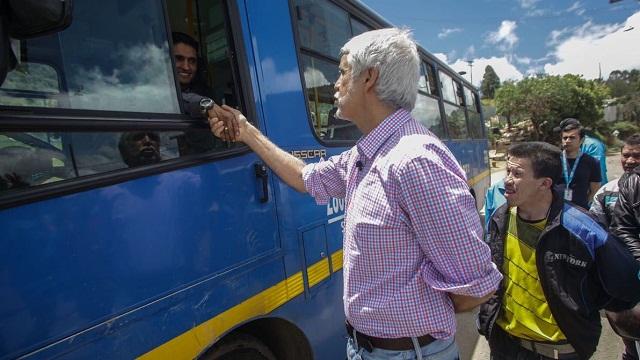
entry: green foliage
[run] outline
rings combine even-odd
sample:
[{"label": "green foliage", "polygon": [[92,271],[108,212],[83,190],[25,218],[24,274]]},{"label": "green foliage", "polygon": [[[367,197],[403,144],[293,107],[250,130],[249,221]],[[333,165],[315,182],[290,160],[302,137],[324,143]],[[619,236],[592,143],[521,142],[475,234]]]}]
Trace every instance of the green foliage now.
[{"label": "green foliage", "polygon": [[606,84],[611,91],[611,95],[616,98],[628,96],[640,91],[640,70],[634,69],[632,70],[615,70],[611,72],[606,82]]},{"label": "green foliage", "polygon": [[609,93],[608,87],[593,80],[586,80],[579,76],[570,74],[562,76],[541,76],[533,78],[526,78],[516,83],[505,83],[496,93],[496,103],[498,114],[505,116],[510,121],[531,120],[535,130],[531,135],[530,140],[539,140],[555,142],[559,136],[552,131],[563,118],[571,117],[579,119],[584,126],[591,127],[597,130],[599,121],[603,115],[603,104]]},{"label": "green foliage", "polygon": [[612,131],[617,130],[619,131],[618,139],[624,139],[633,134],[640,132],[640,127],[637,123],[633,122],[625,121],[621,121],[613,124]]},{"label": "green foliage", "polygon": [[485,71],[481,85],[482,98],[486,98],[493,99],[495,95],[496,90],[500,87],[500,80],[498,76],[490,65],[485,66]]}]

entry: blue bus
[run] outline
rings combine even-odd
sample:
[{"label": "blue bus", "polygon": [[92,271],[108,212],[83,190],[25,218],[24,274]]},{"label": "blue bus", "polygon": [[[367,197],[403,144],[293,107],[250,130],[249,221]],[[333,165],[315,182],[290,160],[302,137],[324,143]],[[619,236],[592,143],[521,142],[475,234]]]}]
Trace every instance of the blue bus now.
[{"label": "blue bus", "polygon": [[[227,144],[212,137],[205,122],[186,115],[172,55],[172,34],[180,31],[199,40],[199,77],[216,94],[217,100],[238,107],[279,146],[310,162],[342,152],[361,136],[351,124],[333,116],[333,85],[338,76],[339,47],[355,34],[390,25],[360,2],[343,0],[112,0],[75,0],[71,25],[58,33],[11,42],[18,63],[0,86],[0,359],[74,358],[330,359],[344,358],[344,321],[342,303],[342,223],[345,203],[339,198],[322,207],[285,185],[243,144]],[[474,193],[482,194],[489,183],[487,139],[476,89],[428,52],[422,49],[422,76],[414,116],[445,141],[463,165]]]}]

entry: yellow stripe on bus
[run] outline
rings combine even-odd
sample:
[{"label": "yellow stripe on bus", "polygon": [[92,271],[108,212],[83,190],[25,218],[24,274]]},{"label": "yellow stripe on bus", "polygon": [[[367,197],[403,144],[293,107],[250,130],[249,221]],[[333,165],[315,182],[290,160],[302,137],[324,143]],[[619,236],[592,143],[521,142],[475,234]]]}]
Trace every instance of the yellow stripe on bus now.
[{"label": "yellow stripe on bus", "polygon": [[490,176],[490,170],[486,170],[481,173],[468,180],[468,184],[469,186],[473,186],[483,180],[485,177]]},{"label": "yellow stripe on bus", "polygon": [[[279,283],[259,293],[237,305],[223,312],[137,358],[142,360],[153,359],[193,359],[218,338],[236,326],[250,319],[268,314],[304,292],[304,288],[302,272],[298,272]],[[330,276],[328,258],[324,259],[308,267],[307,272],[309,278],[310,288]],[[331,255],[331,259],[334,272],[342,268],[342,248]]]}]

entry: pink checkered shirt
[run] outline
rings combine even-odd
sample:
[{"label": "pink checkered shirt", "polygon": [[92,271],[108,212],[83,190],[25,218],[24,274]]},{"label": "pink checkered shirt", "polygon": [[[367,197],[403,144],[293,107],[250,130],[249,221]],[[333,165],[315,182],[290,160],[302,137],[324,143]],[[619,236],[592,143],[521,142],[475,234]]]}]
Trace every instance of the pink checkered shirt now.
[{"label": "pink checkered shirt", "polygon": [[[412,118],[409,112],[401,109],[395,112],[349,150],[318,163],[307,165],[302,172],[307,191],[315,198],[318,204],[326,204],[331,197],[345,198],[344,257],[343,271],[344,281],[344,308],[347,319],[357,330],[367,335],[386,338],[410,337],[429,334],[436,338],[446,338],[455,334],[456,321],[452,303],[447,292],[478,297],[494,292],[503,277],[491,261],[490,250],[482,240],[483,229],[467,184],[464,172],[445,145],[428,130]],[[363,163],[362,171],[357,169],[356,161]]]}]

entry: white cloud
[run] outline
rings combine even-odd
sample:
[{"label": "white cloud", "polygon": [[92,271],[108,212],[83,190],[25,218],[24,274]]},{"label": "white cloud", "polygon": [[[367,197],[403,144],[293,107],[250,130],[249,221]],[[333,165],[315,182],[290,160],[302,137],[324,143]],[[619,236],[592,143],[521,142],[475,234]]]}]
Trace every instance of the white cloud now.
[{"label": "white cloud", "polygon": [[[627,69],[640,68],[640,46],[632,44],[640,44],[640,17],[640,10],[627,19],[625,24],[594,24],[590,21],[579,27],[574,29],[571,35],[558,43],[554,51],[555,63],[545,63],[544,68],[545,72],[553,75],[570,73],[581,74],[588,78],[597,78],[599,74],[598,65],[602,66],[602,74],[605,78],[609,72],[618,69],[622,70]],[[632,27],[637,28],[631,31],[622,31]]]},{"label": "white cloud", "polygon": [[[472,71],[473,84],[479,87],[487,65],[492,66],[494,70],[499,77],[501,81],[508,80],[519,80],[523,78],[523,74],[505,57],[493,57],[489,58],[477,58],[473,60]],[[464,77],[470,81],[471,77],[469,73],[470,69],[469,64],[463,60],[459,59],[452,64],[448,65],[457,72],[464,71],[468,73]]]},{"label": "white cloud", "polygon": [[489,34],[486,40],[487,42],[498,45],[498,48],[504,51],[511,50],[515,45],[518,41],[518,37],[515,32],[517,25],[516,21],[504,20],[501,24],[498,30]]},{"label": "white cloud", "polygon": [[462,32],[464,30],[461,28],[443,28],[440,33],[437,34],[438,38],[443,39],[450,35],[458,32]]},{"label": "white cloud", "polygon": [[576,1],[565,11],[569,12],[573,12],[578,10],[582,8],[582,4],[581,1]]},{"label": "white cloud", "polygon": [[434,53],[433,55],[438,59],[446,63],[447,63],[448,58],[446,54],[442,53]]},{"label": "white cloud", "polygon": [[539,2],[539,0],[518,0],[519,3],[522,8],[526,9],[530,9],[534,7],[537,2]]}]

